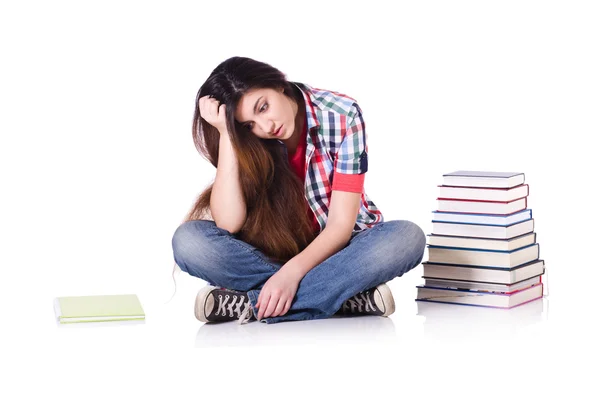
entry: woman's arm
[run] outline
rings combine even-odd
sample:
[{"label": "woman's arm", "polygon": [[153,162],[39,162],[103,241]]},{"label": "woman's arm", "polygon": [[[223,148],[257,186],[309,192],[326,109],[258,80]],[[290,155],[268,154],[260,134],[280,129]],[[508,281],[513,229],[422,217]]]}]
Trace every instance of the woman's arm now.
[{"label": "woman's arm", "polygon": [[218,227],[227,230],[231,233],[236,233],[240,230],[244,223],[246,218],[246,206],[243,197],[239,180],[238,163],[227,131],[223,131],[220,136],[219,147],[219,156],[215,181],[213,185],[210,202],[210,208],[213,219]]},{"label": "woman's arm", "polygon": [[268,280],[259,295],[256,306],[258,310],[258,320],[267,317],[275,317],[286,313],[290,307],[300,281],[310,270],[346,246],[351,237],[360,205],[361,193],[338,191],[333,191],[331,199],[326,227],[304,250],[290,260]]},{"label": "woman's arm", "polygon": [[229,136],[226,119],[226,105],[207,95],[199,99],[198,105],[201,117],[220,133],[218,159],[216,177],[212,187],[210,202],[211,215],[217,226],[232,233],[238,232],[244,224],[246,217],[246,206],[243,197],[239,180],[238,163]]},{"label": "woman's arm", "polygon": [[297,273],[300,279],[314,267],[346,246],[351,237],[356,221],[360,205],[361,193],[340,191],[334,190],[332,193],[327,222],[326,226],[320,234],[301,252],[284,265]]}]

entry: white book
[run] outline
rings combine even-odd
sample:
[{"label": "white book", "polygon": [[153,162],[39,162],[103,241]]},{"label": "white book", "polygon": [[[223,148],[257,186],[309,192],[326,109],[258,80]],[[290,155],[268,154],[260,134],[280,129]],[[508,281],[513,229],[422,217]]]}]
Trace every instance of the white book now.
[{"label": "white book", "polygon": [[484,225],[441,222],[432,221],[432,233],[434,234],[454,236],[477,237],[485,238],[508,239],[528,233],[533,232],[534,228],[534,220],[530,219],[522,222],[507,226]]}]

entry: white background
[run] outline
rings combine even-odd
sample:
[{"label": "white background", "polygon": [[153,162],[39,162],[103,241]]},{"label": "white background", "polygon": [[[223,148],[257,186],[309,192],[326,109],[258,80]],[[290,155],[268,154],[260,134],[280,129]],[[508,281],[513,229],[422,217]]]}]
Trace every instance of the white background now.
[{"label": "white background", "polygon": [[[0,4],[0,158],[2,190],[0,212],[0,290],[2,314],[2,361],[7,364],[2,387],[16,386],[11,395],[58,391],[64,394],[126,394],[289,393],[315,390],[364,393],[384,390],[395,393],[439,391],[448,394],[490,388],[503,395],[519,390],[585,390],[591,371],[579,362],[598,354],[598,344],[589,325],[596,316],[597,238],[597,135],[600,130],[600,12],[596,1],[429,1],[399,2],[355,1],[249,2],[7,1]],[[315,344],[251,346],[194,350],[200,325],[192,316],[194,294],[204,283],[185,274],[179,274],[177,295],[166,305],[173,292],[171,236],[198,194],[213,180],[214,168],[197,154],[190,135],[195,94],[215,66],[234,55],[251,57],[277,67],[292,80],[354,96],[364,111],[370,154],[365,190],[388,219],[410,219],[428,233],[442,174],[457,170],[524,171],[542,257],[547,264],[552,314],[545,323],[507,341],[476,344],[432,341],[423,336],[423,324],[415,319],[415,286],[420,282],[421,268],[391,283],[397,303],[394,342],[385,346],[353,343],[352,338]],[[105,294],[137,293],[146,308],[147,324],[128,328],[63,329],[54,324],[52,300],[55,296]],[[320,337],[303,323],[293,338]]]}]

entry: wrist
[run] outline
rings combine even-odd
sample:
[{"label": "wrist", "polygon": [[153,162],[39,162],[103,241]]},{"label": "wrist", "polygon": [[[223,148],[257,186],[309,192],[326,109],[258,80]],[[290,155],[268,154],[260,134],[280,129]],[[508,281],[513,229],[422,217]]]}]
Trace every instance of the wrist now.
[{"label": "wrist", "polygon": [[301,264],[296,261],[292,260],[288,261],[282,268],[288,275],[299,282],[305,275],[306,273],[302,267]]}]

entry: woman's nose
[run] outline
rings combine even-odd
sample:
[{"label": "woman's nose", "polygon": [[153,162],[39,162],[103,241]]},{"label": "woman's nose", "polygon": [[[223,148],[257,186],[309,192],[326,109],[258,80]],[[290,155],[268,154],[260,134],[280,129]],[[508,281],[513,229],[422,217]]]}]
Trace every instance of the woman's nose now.
[{"label": "woman's nose", "polygon": [[264,133],[267,134],[274,132],[275,131],[272,131],[274,127],[274,123],[270,120],[265,119],[263,120],[259,120],[258,122],[259,126]]}]

